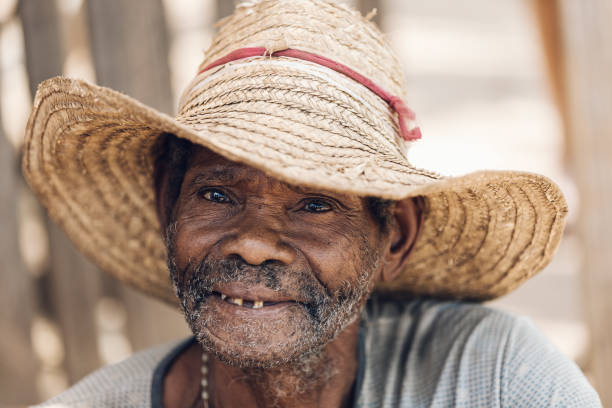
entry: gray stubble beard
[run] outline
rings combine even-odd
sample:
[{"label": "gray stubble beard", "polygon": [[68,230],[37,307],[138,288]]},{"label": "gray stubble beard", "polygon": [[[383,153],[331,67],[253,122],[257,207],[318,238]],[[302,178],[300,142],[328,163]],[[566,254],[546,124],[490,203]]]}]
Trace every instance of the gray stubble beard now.
[{"label": "gray stubble beard", "polygon": [[[278,274],[287,272],[279,268],[270,268],[266,271],[259,270],[256,277],[246,275],[260,267],[241,267],[223,260],[207,264],[206,259],[202,260],[193,271],[189,271],[190,265],[179,275],[174,256],[174,240],[176,228],[172,223],[167,230],[168,266],[171,280],[188,324],[205,350],[213,353],[223,362],[233,366],[242,368],[245,374],[245,381],[258,382],[274,389],[273,399],[280,400],[290,394],[306,394],[328,383],[335,373],[333,357],[324,353],[324,347],[349,325],[359,319],[361,311],[374,287],[372,276],[378,268],[380,260],[380,254],[368,247],[364,237],[360,248],[362,268],[354,282],[346,282],[333,294],[313,283],[316,279],[308,276],[308,272],[302,270],[300,278],[312,293],[307,294],[315,302],[307,323],[298,328],[304,335],[292,348],[292,353],[285,353],[288,357],[270,361],[244,359],[236,352],[230,353],[226,350],[219,350],[209,336],[201,329],[201,325],[207,325],[202,320],[202,315],[209,315],[209,319],[214,318],[213,314],[207,313],[206,298],[211,293],[211,285],[219,280],[227,282],[236,281],[262,280],[275,290],[283,290],[273,283],[280,281]],[[189,282],[179,281],[180,277],[190,276]],[[244,327],[246,331],[256,332],[256,328]],[[296,378],[283,384],[282,378]]]}]

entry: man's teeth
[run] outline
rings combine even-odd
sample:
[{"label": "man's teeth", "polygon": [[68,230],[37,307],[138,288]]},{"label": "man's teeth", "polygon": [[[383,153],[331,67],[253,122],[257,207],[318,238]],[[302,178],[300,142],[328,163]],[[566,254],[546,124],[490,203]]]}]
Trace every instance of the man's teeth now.
[{"label": "man's teeth", "polygon": [[227,295],[223,294],[219,294],[222,300],[224,300],[227,302],[235,305],[247,307],[255,309],[263,308],[264,306],[264,301],[258,300],[253,301],[249,300],[245,300],[241,298],[229,297]]},{"label": "man's teeth", "polygon": [[243,305],[243,299],[239,298],[228,298],[228,302],[234,304],[241,306]]}]

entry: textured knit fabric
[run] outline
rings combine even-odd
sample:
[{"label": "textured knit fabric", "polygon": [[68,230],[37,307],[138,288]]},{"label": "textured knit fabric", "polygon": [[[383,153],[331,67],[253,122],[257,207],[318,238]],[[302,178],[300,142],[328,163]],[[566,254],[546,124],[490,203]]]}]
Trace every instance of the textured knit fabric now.
[{"label": "textured knit fabric", "polygon": [[169,344],[137,353],[122,362],[108,366],[94,372],[63,393],[41,405],[45,407],[61,408],[74,407],[126,407],[150,407],[152,378],[156,366],[176,347],[178,343]]},{"label": "textured knit fabric", "polygon": [[[365,309],[361,327],[358,358],[359,364],[354,402],[357,407],[576,407],[584,408],[602,407],[598,397],[575,364],[557,351],[526,319],[518,318],[475,304],[421,300],[409,302],[394,302],[371,299]],[[41,406],[74,407],[151,407],[151,400],[161,400],[160,373],[165,373],[174,358],[192,339],[142,352],[120,363],[98,370],[67,391]]]},{"label": "textured knit fabric", "polygon": [[416,301],[408,303],[371,301],[366,308],[367,322],[363,325],[366,331],[365,354],[363,386],[358,392],[357,406],[364,407],[576,407],[601,407],[598,397],[577,366],[557,350],[527,319],[519,318],[476,304],[428,301]]}]

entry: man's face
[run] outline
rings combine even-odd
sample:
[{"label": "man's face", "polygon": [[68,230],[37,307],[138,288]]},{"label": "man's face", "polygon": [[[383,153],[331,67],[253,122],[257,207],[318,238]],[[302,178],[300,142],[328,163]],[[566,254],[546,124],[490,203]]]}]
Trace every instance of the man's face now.
[{"label": "man's face", "polygon": [[167,235],[170,272],[188,322],[201,343],[230,364],[245,367],[270,367],[297,359],[309,353],[318,351],[358,316],[380,273],[379,260],[384,237],[369,212],[364,199],[354,196],[292,187],[248,166],[229,161],[203,148],[197,147],[191,156]]}]

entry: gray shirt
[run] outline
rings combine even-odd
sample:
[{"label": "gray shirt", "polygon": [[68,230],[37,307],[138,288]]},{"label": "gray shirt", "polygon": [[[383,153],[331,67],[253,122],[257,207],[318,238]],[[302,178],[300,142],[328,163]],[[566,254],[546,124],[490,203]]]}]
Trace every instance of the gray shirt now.
[{"label": "gray shirt", "polygon": [[[354,393],[355,407],[602,407],[598,396],[575,364],[552,346],[527,319],[519,318],[476,304],[419,299],[408,302],[391,301],[374,298],[367,303],[362,319],[358,350],[358,370]],[[64,407],[161,407],[163,377],[176,357],[195,340],[189,339],[141,352],[121,362],[101,369],[88,376],[70,389],[42,405],[48,407],[54,404]]]}]

